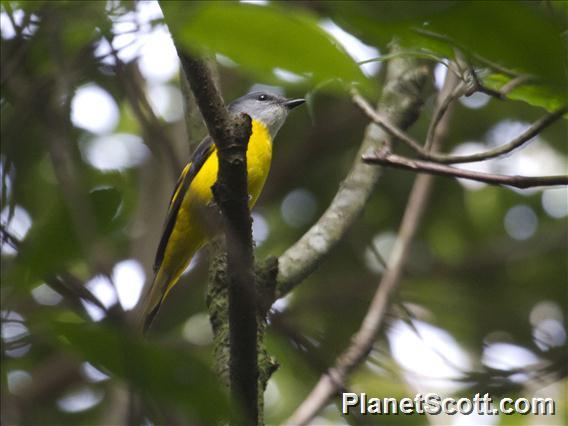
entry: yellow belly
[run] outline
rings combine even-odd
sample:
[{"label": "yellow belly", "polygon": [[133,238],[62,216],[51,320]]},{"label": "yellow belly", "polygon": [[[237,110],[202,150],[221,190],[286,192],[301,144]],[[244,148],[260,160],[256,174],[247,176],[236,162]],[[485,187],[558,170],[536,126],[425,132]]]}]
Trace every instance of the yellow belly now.
[{"label": "yellow belly", "polygon": [[[270,135],[266,127],[257,121],[252,120],[252,132],[247,151],[247,167],[248,191],[251,197],[250,207],[253,207],[261,192],[269,172],[272,154],[272,143]],[[217,179],[218,169],[218,162],[217,151],[214,150],[192,182],[187,195],[198,200],[201,205],[210,203],[213,199],[211,189]]]},{"label": "yellow belly", "polygon": [[[174,228],[170,236],[163,261],[160,270],[167,273],[170,283],[168,290],[173,286],[194,255],[212,236],[208,230],[207,213],[203,207],[209,205],[214,200],[211,189],[217,179],[218,169],[218,160],[217,153],[215,149],[192,181],[183,199]],[[249,207],[252,208],[260,195],[269,172],[272,154],[272,140],[266,127],[253,119],[252,124],[252,131],[247,150],[247,166],[248,192],[250,196]]]}]

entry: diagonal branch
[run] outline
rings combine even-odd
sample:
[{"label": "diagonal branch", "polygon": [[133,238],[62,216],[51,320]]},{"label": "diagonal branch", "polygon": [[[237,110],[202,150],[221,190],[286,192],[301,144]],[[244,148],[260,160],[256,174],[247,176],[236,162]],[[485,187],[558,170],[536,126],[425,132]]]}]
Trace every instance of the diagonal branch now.
[{"label": "diagonal branch", "polygon": [[367,101],[356,91],[352,91],[352,97],[353,101],[358,108],[371,120],[378,125],[389,134],[401,141],[414,150],[421,158],[445,164],[477,162],[501,156],[511,152],[525,144],[568,112],[568,106],[562,107],[538,119],[521,134],[509,142],[494,149],[473,154],[460,156],[426,151],[421,144],[401,129],[392,123],[385,117],[374,111]]},{"label": "diagonal branch", "polygon": [[[279,257],[278,262],[277,288],[276,297],[283,297],[311,273],[315,270],[324,257],[339,243],[362,212],[379,178],[380,172],[371,168],[360,161],[360,156],[378,149],[389,135],[372,123],[367,127],[365,136],[349,172],[328,208],[320,218],[298,241]],[[427,82],[431,75],[428,67],[414,58],[406,57],[398,57],[389,62],[386,81],[381,101],[381,112],[386,114],[389,121],[402,128],[408,127],[415,121],[424,99]],[[393,52],[399,51],[396,47]]]},{"label": "diagonal branch", "polygon": [[386,315],[391,297],[398,285],[408,254],[411,242],[414,236],[431,188],[431,181],[429,176],[420,176],[416,181],[409,199],[397,241],[390,259],[389,266],[378,287],[361,326],[352,339],[351,344],[340,356],[333,367],[327,370],[322,376],[309,395],[289,419],[284,423],[298,426],[307,424],[328,402],[342,387],[349,374],[362,362],[370,351]]},{"label": "diagonal branch", "polygon": [[[411,245],[425,210],[432,188],[433,180],[431,176],[424,175],[417,178],[411,192],[400,227],[399,234],[389,260],[389,265],[378,286],[372,301],[359,329],[353,337],[349,346],[337,359],[334,366],[324,373],[312,391],[285,424],[306,425],[327,404],[328,400],[342,389],[349,374],[365,359],[372,348],[390,305],[390,300],[398,286],[407,260]],[[448,74],[443,88],[438,98],[438,105],[445,103],[447,98],[451,98],[458,79],[453,74]],[[444,114],[442,120],[436,128],[433,141],[433,149],[437,149],[447,132],[447,122],[450,114]]]},{"label": "diagonal branch", "polygon": [[457,168],[442,164],[425,161],[411,159],[393,154],[386,150],[382,150],[370,155],[363,155],[363,161],[369,164],[375,164],[390,167],[437,175],[469,179],[495,185],[506,185],[522,189],[526,188],[542,186],[568,185],[568,176],[561,175],[555,176],[513,176],[485,173]]}]

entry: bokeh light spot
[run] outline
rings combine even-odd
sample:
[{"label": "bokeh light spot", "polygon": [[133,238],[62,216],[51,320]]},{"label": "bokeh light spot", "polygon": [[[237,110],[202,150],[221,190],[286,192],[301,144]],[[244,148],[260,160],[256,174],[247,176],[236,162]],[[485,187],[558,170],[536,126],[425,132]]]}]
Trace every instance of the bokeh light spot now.
[{"label": "bokeh light spot", "polygon": [[275,68],[273,71],[275,76],[281,80],[294,84],[295,83],[299,83],[305,80],[304,76],[289,71],[281,68]]},{"label": "bokeh light spot", "polygon": [[82,373],[89,382],[95,383],[107,380],[110,378],[109,376],[98,369],[88,362],[81,363],[81,369]]},{"label": "bokeh light spot", "polygon": [[[485,365],[488,367],[505,371],[517,369],[522,369],[538,363],[539,361],[538,357],[531,351],[523,347],[508,343],[491,343],[484,348],[481,361]],[[523,380],[519,376],[516,380],[517,381]]]},{"label": "bokeh light spot", "polygon": [[[8,233],[20,241],[24,239],[32,225],[32,221],[30,216],[25,209],[19,206],[15,206],[12,216],[10,218],[10,207],[6,206],[0,214],[0,222],[5,228]],[[4,255],[16,255],[16,249],[7,241],[2,241],[1,252]]]},{"label": "bokeh light spot", "polygon": [[270,231],[268,223],[262,215],[258,213],[252,213],[252,236],[256,246],[260,246],[268,237]]},{"label": "bokeh light spot", "polygon": [[528,205],[518,205],[511,208],[506,214],[504,220],[504,226],[507,233],[510,237],[516,240],[526,240],[534,235],[538,227],[538,219],[534,211]]},{"label": "bokeh light spot", "polygon": [[65,412],[73,413],[85,411],[97,405],[102,401],[104,394],[102,391],[96,391],[89,387],[85,386],[66,394],[61,398],[57,400],[57,405],[59,409]]},{"label": "bokeh light spot", "polygon": [[23,370],[13,370],[8,372],[6,376],[7,384],[8,391],[14,395],[19,396],[25,396],[26,392],[29,388],[33,381],[31,374]]},{"label": "bokeh light spot", "polygon": [[30,333],[22,315],[14,311],[2,311],[1,314],[2,321],[0,331],[3,342],[4,353],[11,358],[18,358],[23,356],[30,350],[31,345],[24,340],[29,337]]},{"label": "bokeh light spot", "polygon": [[469,96],[463,96],[459,98],[460,103],[467,108],[472,109],[479,109],[487,105],[491,99],[488,95],[479,92],[475,92],[475,93]]},{"label": "bokeh light spot", "polygon": [[[330,19],[326,19],[321,22],[320,25],[323,29],[337,40],[337,41],[356,62],[359,62],[379,57],[380,53],[377,48],[367,45],[357,38],[340,27]],[[365,75],[370,76],[376,75],[381,68],[381,64],[378,60],[361,65],[361,69]]]},{"label": "bokeh light spot", "polygon": [[547,319],[540,322],[533,329],[533,337],[536,345],[542,350],[547,350],[553,347],[562,347],[566,342],[567,337],[565,328],[560,321],[553,319]]},{"label": "bokeh light spot", "polygon": [[536,304],[532,309],[529,316],[530,323],[533,327],[533,338],[537,346],[542,350],[547,350],[552,347],[558,347],[564,345],[567,339],[567,335],[564,323],[564,316],[561,308],[555,301],[545,300]]},{"label": "bokeh light spot", "polygon": [[158,116],[169,122],[174,122],[181,119],[183,116],[183,102],[182,95],[179,89],[173,86],[165,84],[150,86],[148,92],[148,99],[153,109]]},{"label": "bokeh light spot", "polygon": [[71,121],[75,126],[99,135],[111,133],[116,127],[119,120],[119,112],[118,107],[114,99],[108,92],[97,85],[93,84],[89,84],[80,87],[76,90],[71,103]]},{"label": "bokeh light spot", "polygon": [[48,306],[52,306],[56,305],[62,301],[63,297],[46,284],[44,283],[31,290],[31,293],[34,300],[39,304]]},{"label": "bokeh light spot", "polygon": [[547,189],[543,191],[542,196],[542,205],[547,215],[553,218],[559,219],[568,216],[568,187],[557,188]]},{"label": "bokeh light spot", "polygon": [[[452,155],[460,156],[469,155],[485,151],[488,148],[483,144],[476,142],[465,142],[455,147],[452,152]],[[490,164],[489,162],[475,162],[473,163],[468,163],[458,164],[459,168],[483,173],[487,173],[491,171]],[[479,190],[487,185],[484,183],[467,179],[456,179],[464,188],[471,190]]]},{"label": "bokeh light spot", "polygon": [[365,249],[364,257],[366,266],[371,272],[380,273],[384,272],[384,267],[383,262],[388,262],[393,248],[397,239],[397,235],[393,231],[388,231],[379,234],[374,237],[371,243],[371,246]]},{"label": "bokeh light spot", "polygon": [[81,150],[84,160],[97,169],[104,171],[113,171],[122,170],[140,165],[148,158],[150,154],[149,150],[139,137],[131,134],[120,134],[98,137],[81,144]]},{"label": "bokeh light spot", "polygon": [[134,259],[129,259],[117,263],[113,269],[112,277],[118,294],[118,298],[121,305],[124,310],[130,310],[135,307],[141,295],[144,284],[146,278],[144,270],[140,262]]},{"label": "bokeh light spot", "polygon": [[315,215],[317,204],[315,197],[311,192],[302,188],[294,190],[287,194],[282,203],[281,208],[281,212],[285,222],[292,227],[300,227],[310,222]]},{"label": "bokeh light spot", "polygon": [[[1,37],[5,39],[13,39],[16,35],[16,30],[13,25],[8,15],[4,10],[0,14],[0,27]],[[24,11],[21,9],[14,9],[12,12],[12,16],[16,25],[21,26],[23,22],[24,18]]]},{"label": "bokeh light spot", "polygon": [[434,69],[434,79],[436,88],[439,90],[443,87],[448,70],[447,66],[441,63],[437,63]]},{"label": "bokeh light spot", "polygon": [[464,385],[455,379],[462,377],[464,371],[469,371],[472,365],[468,355],[448,332],[444,330],[419,320],[412,320],[413,328],[402,320],[398,320],[386,331],[393,357],[407,372],[406,377],[407,381],[415,386],[417,390],[426,389],[430,391],[445,390],[450,391],[458,389]]},{"label": "bokeh light spot", "polygon": [[[102,275],[97,275],[90,280],[85,284],[86,288],[95,296],[104,307],[108,309],[117,303],[117,296],[114,288],[108,278]],[[87,313],[93,321],[101,321],[105,316],[105,312],[100,307],[89,301],[85,300],[81,300],[82,303]]]},{"label": "bokeh light spot", "polygon": [[145,42],[140,50],[140,55],[138,62],[140,70],[144,77],[151,83],[163,83],[168,81],[174,77],[178,72],[179,68],[179,60],[171,36],[164,25],[159,25],[145,38]]},{"label": "bokeh light spot", "polygon": [[203,312],[191,316],[185,323],[182,332],[184,338],[191,343],[202,346],[211,344],[213,340],[213,335],[208,314]]}]

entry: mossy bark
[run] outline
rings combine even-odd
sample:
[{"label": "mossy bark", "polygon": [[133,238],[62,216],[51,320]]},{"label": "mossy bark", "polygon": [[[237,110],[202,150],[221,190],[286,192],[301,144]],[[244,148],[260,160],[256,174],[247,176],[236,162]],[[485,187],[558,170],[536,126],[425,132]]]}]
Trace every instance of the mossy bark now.
[{"label": "mossy bark", "polygon": [[[229,372],[230,358],[228,306],[228,286],[226,250],[223,239],[219,238],[210,243],[210,259],[209,278],[206,301],[214,336],[214,368],[219,377],[228,389],[230,382]],[[277,361],[269,355],[264,343],[267,313],[274,299],[275,280],[277,272],[277,259],[271,258],[255,266],[255,279],[259,303],[257,315],[258,389],[259,426],[264,424],[263,418],[264,394],[268,381],[278,367]]]}]

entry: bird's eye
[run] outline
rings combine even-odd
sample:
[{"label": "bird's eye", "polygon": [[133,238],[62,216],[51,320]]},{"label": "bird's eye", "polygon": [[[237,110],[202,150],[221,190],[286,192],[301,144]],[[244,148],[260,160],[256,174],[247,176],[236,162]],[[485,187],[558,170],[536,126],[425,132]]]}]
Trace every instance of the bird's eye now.
[{"label": "bird's eye", "polygon": [[264,101],[268,99],[267,95],[263,94],[259,95],[257,99],[260,101]]}]

